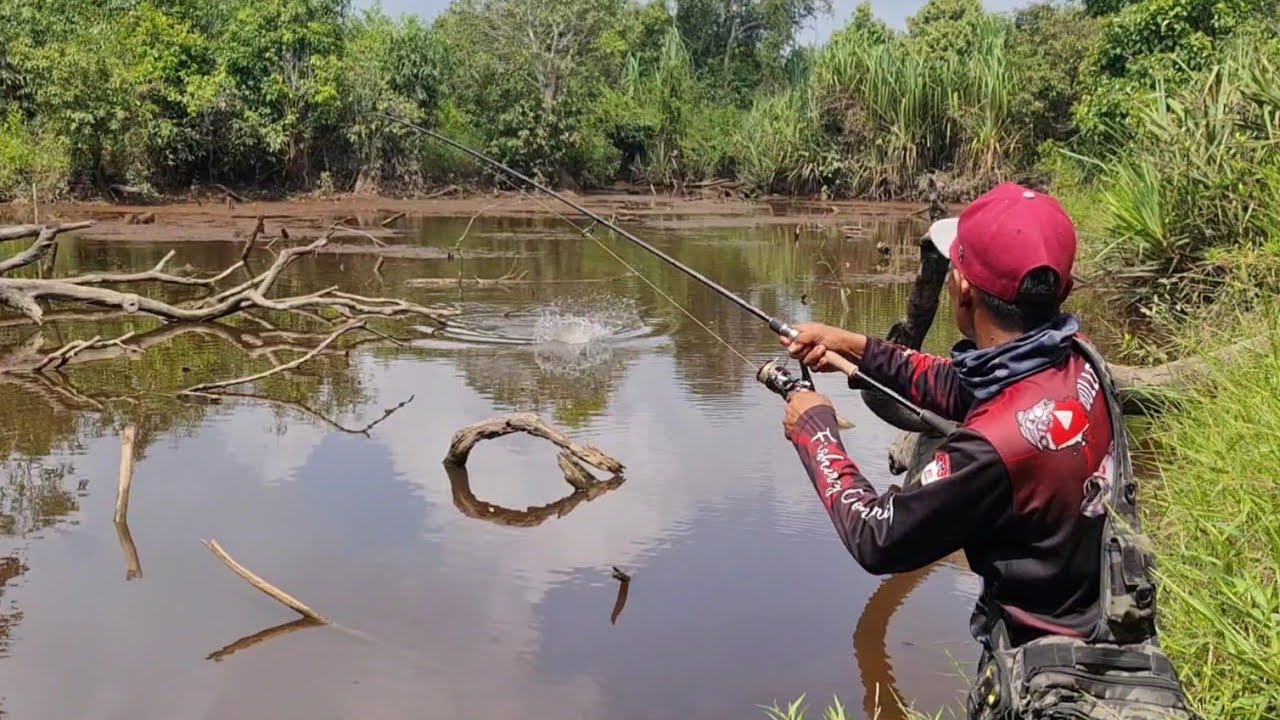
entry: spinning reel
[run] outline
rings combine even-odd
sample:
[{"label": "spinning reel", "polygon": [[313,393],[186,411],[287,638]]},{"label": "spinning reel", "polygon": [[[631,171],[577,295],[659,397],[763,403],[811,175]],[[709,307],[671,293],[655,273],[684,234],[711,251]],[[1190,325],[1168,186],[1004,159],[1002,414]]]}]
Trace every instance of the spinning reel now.
[{"label": "spinning reel", "polygon": [[816,390],[807,366],[801,365],[801,377],[797,379],[785,366],[786,359],[775,359],[764,364],[757,373],[757,380],[770,390],[787,400],[796,392]]}]

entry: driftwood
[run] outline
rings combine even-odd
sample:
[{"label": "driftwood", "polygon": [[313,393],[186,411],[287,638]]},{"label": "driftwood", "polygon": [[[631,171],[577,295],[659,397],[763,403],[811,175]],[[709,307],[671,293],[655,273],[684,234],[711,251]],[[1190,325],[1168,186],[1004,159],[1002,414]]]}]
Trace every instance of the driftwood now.
[{"label": "driftwood", "polygon": [[449,465],[461,466],[465,465],[471,451],[478,442],[518,432],[522,432],[546,439],[564,450],[574,459],[605,472],[620,474],[624,469],[623,464],[594,447],[577,445],[563,433],[552,427],[535,415],[529,414],[516,414],[489,420],[464,428],[456,433],[451,443],[445,462]]},{"label": "driftwood", "polygon": [[117,494],[114,519],[116,523],[126,522],[135,460],[136,427],[131,425],[125,428],[121,434],[122,447]]},{"label": "driftwood", "polygon": [[259,236],[265,232],[265,221],[263,216],[259,215],[249,238],[243,247],[240,257],[241,263],[246,262]]},{"label": "driftwood", "polygon": [[[41,323],[45,312],[39,303],[47,301],[62,301],[150,315],[172,322],[194,322],[215,320],[253,308],[281,311],[327,309],[350,317],[356,314],[390,316],[406,314],[421,315],[440,323],[449,313],[394,299],[365,297],[341,292],[335,287],[300,296],[269,299],[268,294],[283,271],[298,258],[315,254],[329,244],[329,233],[308,245],[283,251],[266,271],[238,286],[200,301],[178,304],[165,303],[145,296],[92,286],[106,284],[157,282],[166,284],[210,286],[231,274],[238,264],[211,278],[197,279],[165,273],[164,267],[172,256],[168,256],[150,271],[130,274],[97,273],[65,279],[21,279],[0,277],[0,303],[19,311],[37,324]],[[87,225],[50,226],[42,229],[36,242],[25,251],[0,263],[0,274],[37,262],[55,245],[58,233]]]},{"label": "driftwood", "polygon": [[121,457],[114,520],[119,540],[127,562],[126,580],[130,581],[142,577],[142,569],[137,550],[128,527],[127,519],[131,487],[134,472],[135,458],[135,444],[137,431],[135,426],[129,425],[121,432]]},{"label": "driftwood", "polygon": [[242,203],[246,203],[248,202],[244,197],[228,188],[224,185],[215,183],[210,186],[222,192],[227,198]]},{"label": "driftwood", "polygon": [[329,621],[304,604],[263,579],[241,565],[222,549],[216,540],[203,542],[215,555],[234,572],[256,589],[308,619],[320,624],[328,625]]}]

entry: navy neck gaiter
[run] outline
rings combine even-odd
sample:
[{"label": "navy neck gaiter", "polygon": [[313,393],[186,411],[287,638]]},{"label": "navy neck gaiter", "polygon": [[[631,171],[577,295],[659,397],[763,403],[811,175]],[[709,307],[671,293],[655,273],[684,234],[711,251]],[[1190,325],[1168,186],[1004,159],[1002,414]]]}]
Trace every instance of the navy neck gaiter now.
[{"label": "navy neck gaiter", "polygon": [[1010,342],[987,349],[979,349],[972,340],[961,341],[952,350],[954,365],[962,383],[979,403],[993,398],[1012,385],[1057,363],[1071,353],[1073,339],[1080,329],[1078,318],[1068,314],[1062,314],[1052,322],[1036,330],[1027,333]]}]

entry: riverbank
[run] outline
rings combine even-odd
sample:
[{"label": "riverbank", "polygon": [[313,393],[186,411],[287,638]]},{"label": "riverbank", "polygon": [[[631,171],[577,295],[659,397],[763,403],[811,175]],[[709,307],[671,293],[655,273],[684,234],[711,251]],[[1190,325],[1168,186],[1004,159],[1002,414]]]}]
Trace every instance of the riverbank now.
[{"label": "riverbank", "polygon": [[[173,241],[178,242],[234,241],[251,231],[259,216],[272,228],[284,227],[289,235],[304,238],[316,236],[339,222],[380,235],[391,235],[394,228],[418,218],[480,217],[522,219],[554,219],[563,215],[577,222],[582,218],[562,203],[540,193],[496,192],[456,193],[449,197],[406,198],[362,195],[338,195],[322,198],[308,196],[227,202],[226,196],[180,199],[153,204],[133,204],[98,201],[64,202],[38,207],[34,213],[29,205],[10,205],[0,212],[0,222],[16,223],[96,220],[100,224],[89,233],[96,237],[123,242]],[[928,204],[898,202],[830,201],[812,198],[772,196],[755,200],[637,192],[579,193],[566,192],[562,195],[590,210],[623,226],[659,230],[777,226],[796,226],[796,233],[853,226],[859,229],[876,220],[928,219]]]}]

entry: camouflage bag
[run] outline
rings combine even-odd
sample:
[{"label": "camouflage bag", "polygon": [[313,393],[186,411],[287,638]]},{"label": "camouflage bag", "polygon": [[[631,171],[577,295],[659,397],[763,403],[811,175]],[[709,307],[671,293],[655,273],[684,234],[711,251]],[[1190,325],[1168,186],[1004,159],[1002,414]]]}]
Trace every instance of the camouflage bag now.
[{"label": "camouflage bag", "polygon": [[1155,561],[1148,540],[1141,532],[1136,505],[1137,492],[1120,403],[1105,362],[1089,344],[1078,340],[1076,345],[1094,367],[1109,407],[1113,426],[1115,471],[1113,485],[1106,489],[1108,511],[1103,533],[1098,624],[1088,640],[1057,636],[1044,637],[1015,648],[1010,645],[1006,629],[993,604],[989,641],[967,704],[970,720],[1191,720],[1195,718],[1175,668],[1159,646],[1156,629],[1156,585],[1153,575]]},{"label": "camouflage bag", "polygon": [[1064,637],[1046,637],[1016,648],[1002,647],[989,650],[979,672],[979,680],[969,698],[969,717],[974,720],[1195,720],[1173,665],[1155,644],[1116,645],[1095,643]]}]

